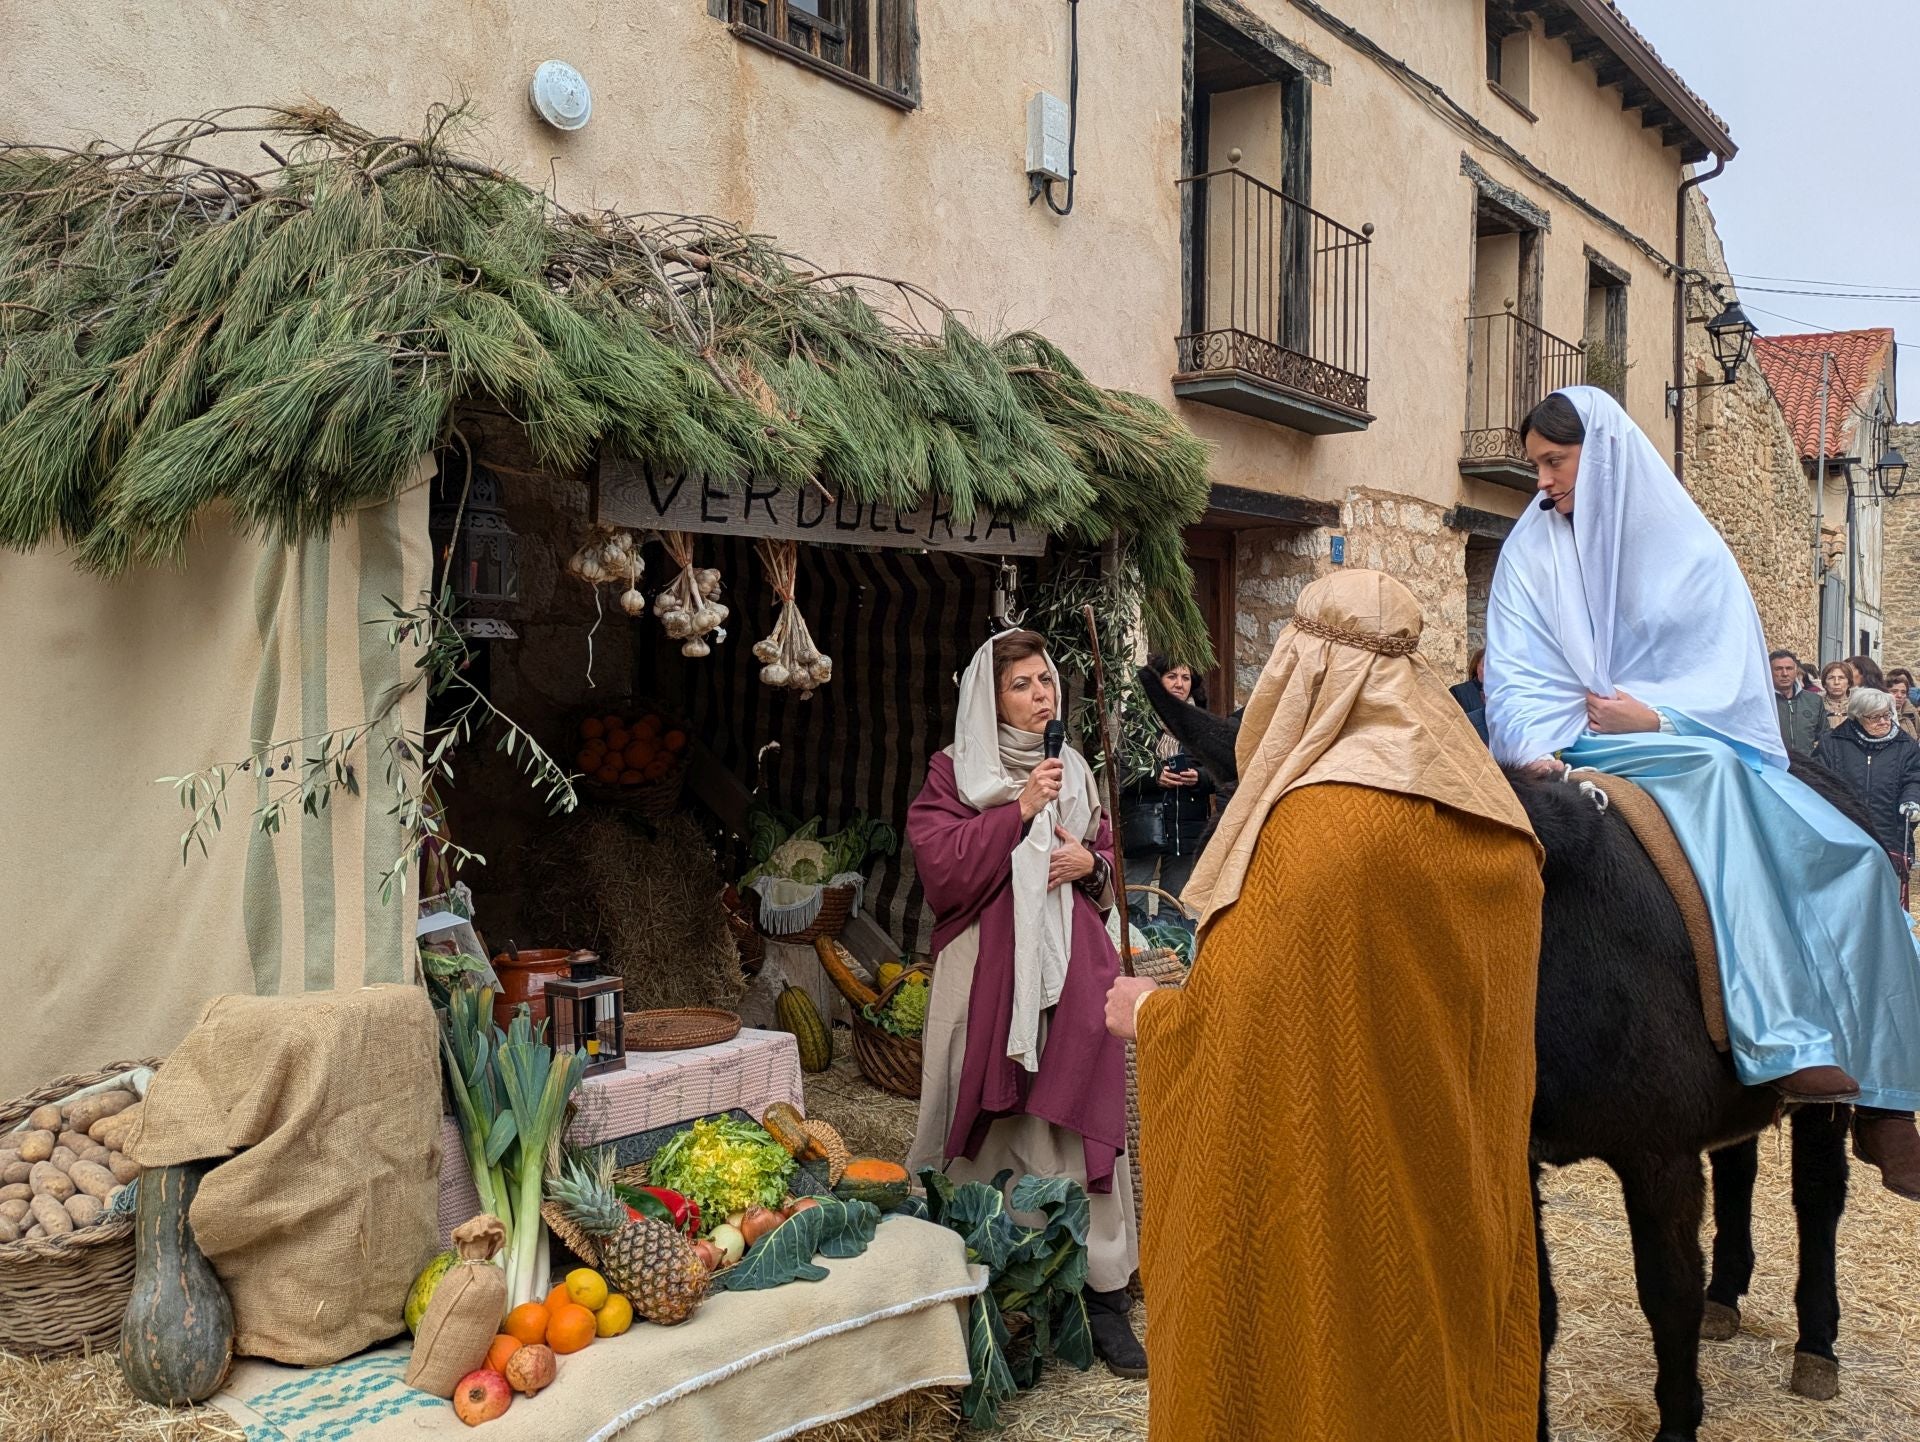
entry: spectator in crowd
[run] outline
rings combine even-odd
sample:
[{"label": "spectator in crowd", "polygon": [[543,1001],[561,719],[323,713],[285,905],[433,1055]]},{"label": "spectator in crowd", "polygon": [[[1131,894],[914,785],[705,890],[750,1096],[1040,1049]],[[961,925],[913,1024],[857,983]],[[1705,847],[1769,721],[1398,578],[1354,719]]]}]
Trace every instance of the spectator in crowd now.
[{"label": "spectator in crowd", "polygon": [[1887,671],[1888,690],[1895,700],[1897,718],[1900,729],[1916,740],[1920,740],[1920,710],[1915,707],[1912,697],[1914,679],[1911,671],[1905,668],[1893,668]]},{"label": "spectator in crowd", "polygon": [[1920,744],[1897,727],[1895,700],[1888,692],[1864,686],[1849,694],[1846,721],[1823,736],[1813,755],[1848,786],[1867,814],[1874,837],[1892,858],[1897,872],[1905,878],[1910,851],[1909,838],[1914,815],[1920,812]]},{"label": "spectator in crowd", "polygon": [[[1211,815],[1215,785],[1171,733],[1163,731],[1156,742],[1154,771],[1133,786],[1126,796],[1123,839],[1130,881],[1154,882],[1156,865],[1159,888],[1178,897],[1193,871]],[[1147,662],[1172,698],[1206,709],[1205,683],[1187,663],[1156,655]],[[1137,920],[1146,920],[1143,896]]]},{"label": "spectator in crowd", "polygon": [[1858,655],[1846,659],[1852,672],[1853,682],[1856,687],[1864,686],[1883,691],[1887,689],[1885,678],[1879,665],[1870,656]]},{"label": "spectator in crowd", "polygon": [[1846,700],[1854,685],[1854,675],[1850,663],[1843,661],[1832,661],[1822,668],[1821,679],[1826,724],[1829,729],[1836,727],[1844,721]]},{"label": "spectator in crowd", "polygon": [[1485,649],[1483,645],[1473,652],[1470,660],[1467,679],[1449,688],[1451,694],[1467,714],[1483,742],[1489,740],[1485,716]]},{"label": "spectator in crowd", "polygon": [[1826,732],[1822,700],[1818,693],[1809,689],[1802,680],[1802,667],[1792,651],[1781,649],[1770,652],[1770,667],[1775,693],[1777,717],[1783,742],[1792,755],[1811,755],[1819,738]]}]

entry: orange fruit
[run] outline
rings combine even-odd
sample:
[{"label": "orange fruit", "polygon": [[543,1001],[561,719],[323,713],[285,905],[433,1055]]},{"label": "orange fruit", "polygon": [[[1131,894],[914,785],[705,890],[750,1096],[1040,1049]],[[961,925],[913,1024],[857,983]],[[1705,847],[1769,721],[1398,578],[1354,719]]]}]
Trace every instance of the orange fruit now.
[{"label": "orange fruit", "polygon": [[565,1305],[573,1300],[569,1295],[566,1282],[564,1280],[551,1288],[543,1302],[548,1309],[550,1318],[553,1311],[560,1306]]},{"label": "orange fruit", "polygon": [[645,779],[642,770],[635,768],[629,768],[619,772],[617,776],[618,783],[624,785],[636,785]]},{"label": "orange fruit", "polygon": [[616,727],[608,732],[605,739],[610,752],[624,749],[632,741],[631,733],[621,727]]},{"label": "orange fruit", "polygon": [[490,1370],[504,1373],[508,1359],[524,1345],[518,1338],[506,1333],[501,1333],[496,1336],[488,1351],[484,1367]]},{"label": "orange fruit", "polygon": [[594,1314],[585,1307],[570,1302],[553,1309],[547,1328],[546,1343],[556,1354],[565,1355],[581,1350],[594,1339],[597,1325]]},{"label": "orange fruit", "polygon": [[643,768],[644,777],[648,780],[657,780],[665,776],[670,768],[670,762],[665,758],[656,758]]},{"label": "orange fruit", "polygon": [[617,764],[609,762],[599,767],[595,773],[595,778],[602,783],[611,784],[618,784],[621,780],[621,769]]},{"label": "orange fruit", "polygon": [[684,732],[677,730],[666,732],[662,744],[669,753],[677,753],[685,748],[686,742],[686,736]]},{"label": "orange fruit", "polygon": [[529,1302],[515,1307],[507,1316],[504,1326],[504,1331],[526,1346],[547,1341],[547,1335],[550,1323],[549,1309],[541,1303]]},{"label": "orange fruit", "polygon": [[624,749],[623,754],[625,767],[644,767],[652,762],[658,753],[651,742],[643,741],[636,741]]},{"label": "orange fruit", "polygon": [[581,735],[585,738],[590,739],[602,736],[606,728],[602,720],[594,717],[589,717],[582,722],[580,728]]},{"label": "orange fruit", "polygon": [[662,728],[660,717],[650,714],[639,719],[633,729],[640,734],[651,736],[657,735]]}]

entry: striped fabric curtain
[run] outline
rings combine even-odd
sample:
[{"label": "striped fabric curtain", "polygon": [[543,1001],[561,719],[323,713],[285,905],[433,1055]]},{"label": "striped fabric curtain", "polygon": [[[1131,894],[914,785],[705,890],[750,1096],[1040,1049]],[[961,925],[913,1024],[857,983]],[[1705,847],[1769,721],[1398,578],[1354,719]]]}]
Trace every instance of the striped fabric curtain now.
[{"label": "striped fabric curtain", "polygon": [[[945,554],[802,546],[797,601],[818,646],[834,660],[834,679],[808,702],[761,684],[751,646],[771,631],[778,607],[750,541],[730,538],[720,544],[716,561],[727,581],[731,639],[707,661],[690,665],[689,720],[736,774],[754,782],[757,752],[770,740],[781,746],[766,762],[766,793],[773,806],[804,818],[820,814],[829,833],[860,811],[903,829],[908,805],[923,783],[931,756],[951,742],[958,672],[989,634],[993,573],[989,564]],[[932,921],[904,841],[899,855],[877,858],[867,874],[866,911],[907,951],[926,951],[931,943]]]}]

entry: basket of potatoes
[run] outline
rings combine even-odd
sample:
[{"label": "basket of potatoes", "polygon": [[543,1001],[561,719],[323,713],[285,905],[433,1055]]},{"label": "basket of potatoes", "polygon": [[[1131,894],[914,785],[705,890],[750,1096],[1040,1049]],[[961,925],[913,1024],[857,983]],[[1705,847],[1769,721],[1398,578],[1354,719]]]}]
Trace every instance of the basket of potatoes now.
[{"label": "basket of potatoes", "polygon": [[154,1061],[120,1062],[100,1071],[57,1078],[40,1091],[0,1106],[0,1350],[42,1358],[114,1346],[130,1294],[134,1272],[134,1216],[122,1191],[140,1172],[119,1147],[136,1118],[139,1101],[132,1077]]}]

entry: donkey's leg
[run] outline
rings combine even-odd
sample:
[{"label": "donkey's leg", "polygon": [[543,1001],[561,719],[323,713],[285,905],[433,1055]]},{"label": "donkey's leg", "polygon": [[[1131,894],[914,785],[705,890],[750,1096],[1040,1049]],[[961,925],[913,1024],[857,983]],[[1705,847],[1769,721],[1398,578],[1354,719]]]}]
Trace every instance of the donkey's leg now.
[{"label": "donkey's leg", "polygon": [[1839,1393],[1839,1371],[1834,1351],[1840,1314],[1837,1292],[1837,1228],[1845,1205],[1848,1175],[1846,1144],[1852,1108],[1838,1106],[1803,1108],[1792,1119],[1792,1196],[1798,1228],[1798,1278],[1795,1297],[1799,1330],[1791,1387],[1797,1394],[1817,1400],[1830,1400]]},{"label": "donkey's leg", "polygon": [[1714,1208],[1714,1236],[1711,1278],[1707,1286],[1702,1335],[1706,1340],[1727,1341],[1737,1334],[1740,1322],[1740,1302],[1750,1287],[1755,1260],[1752,1238],[1752,1205],[1758,1167],[1758,1141],[1750,1139],[1710,1153]]},{"label": "donkey's leg", "polygon": [[1539,1188],[1540,1166],[1536,1162],[1531,1169],[1531,1189],[1537,1253],[1537,1269],[1540,1299],[1540,1380],[1538,1442],[1551,1442],[1547,1387],[1547,1367],[1549,1355],[1557,1338],[1558,1316],[1558,1301],[1552,1278],[1550,1258],[1545,1244]]},{"label": "donkey's leg", "polygon": [[1623,1185],[1634,1250],[1639,1301],[1652,1329],[1657,1363],[1656,1400],[1662,1426],[1654,1442],[1695,1442],[1705,1409],[1698,1374],[1698,1351],[1704,1300],[1704,1261],[1698,1240],[1705,1198],[1705,1180],[1699,1155],[1666,1156],[1641,1154],[1615,1166]]}]

